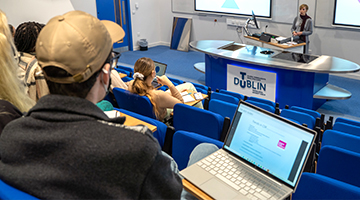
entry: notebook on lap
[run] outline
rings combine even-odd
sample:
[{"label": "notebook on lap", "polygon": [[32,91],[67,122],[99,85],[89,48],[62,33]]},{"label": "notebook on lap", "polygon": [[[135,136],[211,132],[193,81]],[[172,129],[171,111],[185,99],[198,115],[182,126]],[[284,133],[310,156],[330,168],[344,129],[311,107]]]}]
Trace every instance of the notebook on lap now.
[{"label": "notebook on lap", "polygon": [[[156,76],[161,76],[165,75],[166,70],[167,68],[167,64],[162,63],[155,61],[154,62],[155,66]],[[162,85],[157,82],[157,78],[153,78],[155,79],[152,82],[152,86],[155,88],[157,88],[161,86]]]},{"label": "notebook on lap", "polygon": [[244,101],[240,101],[227,136],[221,149],[181,171],[180,173],[184,178],[207,194],[215,199],[283,199],[295,191],[297,185],[306,162],[316,135],[316,132],[305,127],[285,119],[279,116],[254,106]]}]

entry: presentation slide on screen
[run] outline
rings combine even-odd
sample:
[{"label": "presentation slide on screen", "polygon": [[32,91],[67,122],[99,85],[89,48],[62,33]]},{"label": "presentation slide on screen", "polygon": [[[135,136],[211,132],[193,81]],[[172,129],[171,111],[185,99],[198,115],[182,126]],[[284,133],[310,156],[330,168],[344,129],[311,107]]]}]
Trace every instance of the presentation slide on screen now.
[{"label": "presentation slide on screen", "polygon": [[360,9],[360,0],[337,0],[336,3],[335,7],[334,24],[341,25],[360,26],[360,19],[359,15]]},{"label": "presentation slide on screen", "polygon": [[271,1],[272,0],[250,0],[252,1],[246,0],[195,0],[195,10],[198,11],[203,11],[216,12],[233,14],[246,15],[251,15],[253,11],[256,16],[269,17],[270,17]]},{"label": "presentation slide on screen", "polygon": [[[304,141],[311,141],[312,137],[308,134],[304,133],[299,128],[300,134],[288,134],[298,130],[284,122],[283,122],[257,111],[250,111],[247,109],[240,109],[239,110],[242,114],[236,129],[230,146],[230,150],[251,162],[262,169],[274,175],[292,185],[296,182],[295,178],[300,172],[300,164],[304,160],[306,155],[297,152],[302,152],[301,149],[305,152],[309,147],[308,142]],[[254,115],[250,117],[249,115]]]}]

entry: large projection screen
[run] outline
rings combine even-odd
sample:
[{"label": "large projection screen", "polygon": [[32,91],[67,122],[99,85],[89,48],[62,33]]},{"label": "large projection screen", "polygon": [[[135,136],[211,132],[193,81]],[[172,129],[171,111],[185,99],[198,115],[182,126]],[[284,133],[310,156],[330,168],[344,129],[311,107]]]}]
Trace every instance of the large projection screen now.
[{"label": "large projection screen", "polygon": [[271,10],[272,0],[195,0],[195,11],[200,12],[204,12],[221,13],[231,15],[244,15],[251,16],[252,11],[254,12],[257,17],[271,18]]},{"label": "large projection screen", "polygon": [[347,26],[352,27],[360,28],[360,19],[359,15],[360,9],[360,0],[335,0],[334,12],[333,25]]}]

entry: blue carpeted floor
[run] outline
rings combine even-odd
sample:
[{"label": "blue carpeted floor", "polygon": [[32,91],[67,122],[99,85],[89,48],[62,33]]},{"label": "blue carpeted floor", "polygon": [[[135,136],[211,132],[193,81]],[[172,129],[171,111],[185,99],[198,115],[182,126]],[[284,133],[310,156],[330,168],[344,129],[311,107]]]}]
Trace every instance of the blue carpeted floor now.
[{"label": "blue carpeted floor", "polygon": [[[193,67],[196,62],[204,62],[204,54],[199,52],[194,51],[184,52],[170,49],[168,46],[157,46],[148,49],[147,51],[131,51],[122,53],[119,63],[128,66],[133,66],[137,59],[144,57],[148,57],[156,61],[164,63],[168,65],[166,74],[170,77],[178,78],[186,81],[190,81],[205,84],[205,74],[198,71]],[[333,75],[330,75],[329,83],[345,89],[352,93],[352,98],[345,100],[329,100],[316,111],[323,113],[328,116],[351,118],[355,120],[360,120],[360,90],[356,87],[360,86],[360,80],[341,77]]]},{"label": "blue carpeted floor", "polygon": [[204,54],[199,52],[193,51],[185,52],[173,50],[166,46],[158,46],[147,49],[147,51],[134,51],[124,52],[120,58],[119,62],[127,64],[133,66],[137,59],[144,57],[148,57],[156,61],[164,63],[168,65],[167,68],[166,74],[170,77],[176,78],[180,77],[184,77],[186,81],[190,81],[205,84],[205,75],[197,70],[193,67],[195,63],[200,62],[204,62],[205,58]]}]

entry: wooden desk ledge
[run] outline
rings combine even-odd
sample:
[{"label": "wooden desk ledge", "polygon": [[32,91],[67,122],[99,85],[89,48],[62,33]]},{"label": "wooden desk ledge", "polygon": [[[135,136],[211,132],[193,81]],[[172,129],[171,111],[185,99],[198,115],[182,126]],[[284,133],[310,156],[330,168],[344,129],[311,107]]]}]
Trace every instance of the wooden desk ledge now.
[{"label": "wooden desk ledge", "polygon": [[182,180],[182,181],[184,189],[193,195],[198,199],[213,200],[213,198],[208,195],[201,190],[197,187],[193,185],[193,184],[189,182],[185,179]]},{"label": "wooden desk ledge", "polygon": [[124,125],[129,126],[144,125],[148,127],[152,132],[155,132],[157,129],[157,127],[153,125],[136,118],[133,117],[129,115],[122,113],[121,112],[120,116],[125,116],[126,118],[125,123],[124,121]]}]

